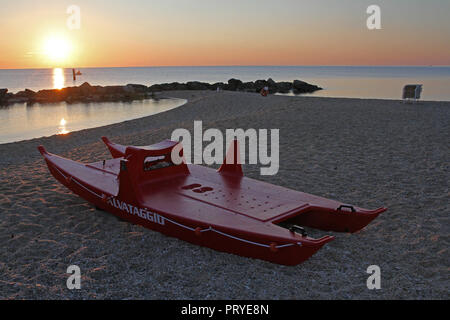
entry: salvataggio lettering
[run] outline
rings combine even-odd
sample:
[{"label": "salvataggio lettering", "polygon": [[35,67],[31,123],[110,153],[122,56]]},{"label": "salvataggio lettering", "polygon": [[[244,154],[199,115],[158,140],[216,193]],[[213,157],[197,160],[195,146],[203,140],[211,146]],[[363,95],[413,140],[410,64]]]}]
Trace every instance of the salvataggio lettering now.
[{"label": "salvataggio lettering", "polygon": [[108,204],[129,214],[138,216],[143,219],[147,220],[151,222],[161,224],[159,225],[164,225],[165,223],[164,218],[156,213],[152,212],[145,208],[139,208],[123,201],[119,200],[114,197],[110,197],[107,202]]}]

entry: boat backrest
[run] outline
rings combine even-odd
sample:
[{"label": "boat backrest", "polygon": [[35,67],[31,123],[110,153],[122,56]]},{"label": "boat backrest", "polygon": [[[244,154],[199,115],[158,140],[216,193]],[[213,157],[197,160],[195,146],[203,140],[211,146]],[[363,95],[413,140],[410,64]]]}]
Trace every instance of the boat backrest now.
[{"label": "boat backrest", "polygon": [[145,151],[148,156],[157,156],[166,154],[171,152],[174,147],[180,143],[178,142],[177,142],[169,140],[165,140],[158,143],[152,145],[146,146],[131,146],[126,149],[131,148],[129,152],[135,152],[136,150],[140,150]]},{"label": "boat backrest", "polygon": [[185,161],[178,162],[172,159],[173,154],[178,154],[182,160],[183,151],[181,143],[168,140],[166,140],[156,144],[144,147],[128,146],[125,151],[124,160],[122,160],[121,171],[126,171],[134,184],[138,184],[149,179],[165,178],[170,175],[181,173],[189,173],[189,171]]}]

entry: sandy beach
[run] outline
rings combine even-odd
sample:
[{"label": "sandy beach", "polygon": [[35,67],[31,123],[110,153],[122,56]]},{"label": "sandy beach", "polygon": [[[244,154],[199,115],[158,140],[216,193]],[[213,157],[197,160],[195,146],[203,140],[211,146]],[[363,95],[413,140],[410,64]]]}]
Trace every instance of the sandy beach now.
[{"label": "sandy beach", "polygon": [[[188,99],[188,103],[178,108],[149,117],[63,135],[0,145],[0,298],[5,299],[425,299],[450,299],[450,262],[448,249],[450,240],[449,177],[450,102],[420,102],[416,104],[404,104],[400,101],[276,96],[263,97],[253,93],[201,91],[176,91],[165,94],[179,98]],[[50,174],[36,147],[42,144],[49,151],[78,161],[91,162],[109,158],[109,153],[99,137],[107,136],[116,142],[124,144],[147,145],[169,138],[175,128],[193,129],[194,120],[202,120],[204,128],[280,129],[280,168],[277,176],[260,176],[258,165],[244,165],[244,171],[247,176],[302,191],[372,209],[385,205],[389,209],[363,230],[353,235],[310,230],[311,236],[334,235],[336,240],[328,244],[309,260],[295,267],[288,267],[202,248],[120,220],[106,212],[99,211],[57,182]],[[81,290],[68,290],[66,268],[74,264],[80,266],[82,277]],[[381,269],[381,290],[368,290],[366,268],[377,264]]]}]

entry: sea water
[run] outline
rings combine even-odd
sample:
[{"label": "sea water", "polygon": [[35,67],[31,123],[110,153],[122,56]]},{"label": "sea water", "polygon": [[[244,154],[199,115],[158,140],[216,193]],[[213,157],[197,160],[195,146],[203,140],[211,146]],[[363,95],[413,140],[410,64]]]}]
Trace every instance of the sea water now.
[{"label": "sea water", "polygon": [[248,81],[271,78],[276,81],[290,81],[298,79],[320,86],[324,89],[311,94],[312,96],[331,97],[401,99],[402,89],[405,84],[424,84],[422,99],[434,101],[450,101],[450,66],[444,66],[342,66],[208,66],[204,67],[138,67],[116,68],[81,68],[82,75],[77,77],[76,81],[72,81],[72,69],[19,69],[0,70],[0,88],[8,88],[11,93],[26,89],[36,90],[78,85],[88,81],[91,85],[123,85],[131,83],[150,85],[159,83],[172,82],[201,81],[210,83],[219,82],[225,82],[232,78]]},{"label": "sea water", "polygon": [[[383,99],[401,99],[403,85],[409,84],[423,84],[422,100],[450,101],[450,67],[400,66],[379,67],[361,66],[209,66],[206,67],[138,67],[116,68],[81,68],[82,75],[77,77],[77,81],[72,81],[72,69],[0,69],[0,88],[6,88],[15,93],[27,88],[36,91],[42,89],[58,89],[69,86],[77,86],[87,81],[92,85],[123,85],[131,83],[149,85],[160,83],[173,82],[201,81],[210,83],[225,82],[232,77],[245,81],[271,78],[276,81],[290,81],[298,79],[320,86],[324,89],[307,95],[321,97],[370,98]],[[158,101],[152,100],[137,101],[130,103],[85,103],[69,104],[64,102],[53,104],[17,104],[0,108],[0,143],[10,142],[57,134],[105,125],[146,116],[172,109],[185,103],[185,100],[162,100]]]}]

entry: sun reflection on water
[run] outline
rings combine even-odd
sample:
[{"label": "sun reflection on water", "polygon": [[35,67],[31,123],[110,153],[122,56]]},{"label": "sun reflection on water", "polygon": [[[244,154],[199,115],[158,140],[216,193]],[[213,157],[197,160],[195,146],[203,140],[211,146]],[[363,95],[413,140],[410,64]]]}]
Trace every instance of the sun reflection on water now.
[{"label": "sun reflection on water", "polygon": [[54,68],[53,71],[53,88],[56,89],[61,89],[64,87],[65,81],[64,72],[62,68]]},{"label": "sun reflection on water", "polygon": [[71,132],[66,129],[66,127],[67,121],[63,118],[62,118],[59,123],[58,132],[57,134],[61,134],[63,135],[68,133]]}]

